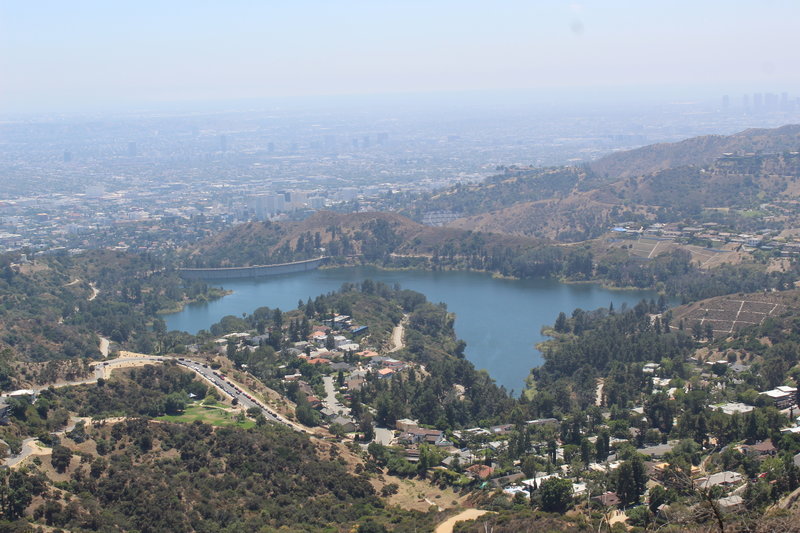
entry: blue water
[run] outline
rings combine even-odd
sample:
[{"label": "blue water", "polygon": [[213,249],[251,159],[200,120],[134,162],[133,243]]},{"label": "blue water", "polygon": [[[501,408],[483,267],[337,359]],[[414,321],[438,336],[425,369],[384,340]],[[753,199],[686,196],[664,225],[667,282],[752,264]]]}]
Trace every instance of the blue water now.
[{"label": "blue water", "polygon": [[297,307],[297,303],[337,289],[345,282],[359,282],[367,278],[392,285],[398,283],[404,288],[424,293],[429,301],[446,303],[449,311],[456,313],[455,329],[457,336],[467,342],[466,357],[480,369],[486,369],[498,384],[519,394],[531,369],[541,364],[541,355],[533,345],[545,339],[540,332],[543,325],[552,325],[560,311],[570,314],[575,308],[592,309],[609,306],[612,301],[617,310],[625,303],[631,306],[644,298],[657,298],[655,291],[639,290],[612,290],[593,284],[564,284],[554,280],[510,280],[493,278],[487,274],[468,272],[387,271],[368,267],[326,269],[254,280],[226,280],[220,284],[234,293],[211,303],[187,306],[182,312],[164,316],[168,329],[195,333],[201,329],[207,329],[226,315],[240,316],[262,306],[290,310]]}]

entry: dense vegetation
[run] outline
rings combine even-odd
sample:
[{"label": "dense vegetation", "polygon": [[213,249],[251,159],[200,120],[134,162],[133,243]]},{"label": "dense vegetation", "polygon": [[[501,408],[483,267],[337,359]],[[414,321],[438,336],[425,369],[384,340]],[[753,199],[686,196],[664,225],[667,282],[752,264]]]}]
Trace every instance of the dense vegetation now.
[{"label": "dense vegetation", "polygon": [[[164,324],[157,314],[164,309],[173,309],[191,301],[202,301],[221,296],[221,291],[198,282],[185,282],[160,259],[132,254],[96,251],[76,257],[54,256],[32,262],[22,262],[17,254],[6,254],[0,258],[4,275],[0,277],[0,340],[7,351],[1,360],[41,361],[78,358],[96,358],[100,356],[98,334],[103,335],[119,345],[143,352],[166,351]],[[10,379],[13,370],[0,361],[0,387],[9,388],[13,385]]]},{"label": "dense vegetation", "polygon": [[[43,524],[75,530],[200,531],[318,531],[327,528],[334,532],[364,521],[382,522],[391,519],[401,532],[426,525],[426,517],[385,507],[367,480],[348,473],[335,445],[325,449],[315,445],[306,437],[282,426],[261,423],[251,429],[215,428],[199,422],[192,424],[153,423],[139,417],[116,423],[79,424],[62,439],[41,432],[41,439],[53,445],[52,468],[67,475],[67,480],[53,485],[36,465],[12,472],[0,491],[12,487],[15,492],[6,499],[5,519],[22,517],[22,510],[39,496],[33,510],[33,518]],[[25,434],[54,430],[66,425],[67,409],[87,416],[133,415],[153,416],[182,410],[190,392],[201,398],[208,389],[174,364],[133,369],[95,387],[84,386],[44,392],[34,406],[22,399],[14,409],[9,427]]]}]

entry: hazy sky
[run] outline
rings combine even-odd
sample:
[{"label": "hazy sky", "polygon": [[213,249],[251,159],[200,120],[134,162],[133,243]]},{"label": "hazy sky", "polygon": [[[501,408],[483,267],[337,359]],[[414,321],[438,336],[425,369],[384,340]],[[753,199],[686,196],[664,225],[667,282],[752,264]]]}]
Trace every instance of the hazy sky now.
[{"label": "hazy sky", "polygon": [[800,3],[796,0],[589,1],[572,3],[549,0],[491,1],[228,0],[213,2],[173,0],[146,1],[4,0],[0,4],[0,112],[70,110],[84,107],[305,95],[393,93],[518,88],[591,90],[617,87],[704,88],[736,95],[743,91],[789,91],[796,95],[800,90]]}]

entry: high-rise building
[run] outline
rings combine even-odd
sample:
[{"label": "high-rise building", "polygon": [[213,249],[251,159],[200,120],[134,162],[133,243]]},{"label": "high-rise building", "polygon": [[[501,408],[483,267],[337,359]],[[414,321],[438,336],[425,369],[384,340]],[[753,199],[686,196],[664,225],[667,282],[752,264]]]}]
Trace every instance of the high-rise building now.
[{"label": "high-rise building", "polygon": [[129,157],[136,157],[137,155],[137,146],[136,142],[129,142],[127,152]]},{"label": "high-rise building", "polygon": [[219,145],[220,151],[224,152],[227,151],[227,139],[226,135],[220,135],[219,138]]},{"label": "high-rise building", "polygon": [[723,111],[728,111],[730,103],[729,95],[724,95],[722,98],[722,107]]},{"label": "high-rise building", "polygon": [[65,151],[63,155],[63,161],[66,163],[68,163],[72,161],[72,153],[69,151]]},{"label": "high-rise building", "polygon": [[753,96],[753,107],[756,112],[761,111],[763,106],[763,97],[762,93],[755,93]]},{"label": "high-rise building", "polygon": [[778,109],[779,102],[779,98],[777,94],[771,93],[765,93],[765,99],[764,103],[766,110],[770,111],[774,111]]}]

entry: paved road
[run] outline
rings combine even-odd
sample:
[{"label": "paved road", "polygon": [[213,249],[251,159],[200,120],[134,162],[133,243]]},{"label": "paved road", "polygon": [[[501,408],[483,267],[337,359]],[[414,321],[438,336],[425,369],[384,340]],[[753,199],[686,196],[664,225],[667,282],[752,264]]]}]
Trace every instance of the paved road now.
[{"label": "paved road", "polygon": [[[35,443],[38,439],[33,437],[22,440],[21,452],[17,455],[8,457],[3,461],[4,466],[11,468],[15,467],[32,455],[46,455],[51,452],[51,448],[41,446]],[[79,421],[87,421],[87,418],[71,417],[70,421],[66,428],[62,430],[54,432],[51,434],[59,437],[63,437],[74,429]]]},{"label": "paved road", "polygon": [[[241,385],[230,380],[230,378],[204,364],[184,358],[139,354],[133,354],[129,352],[122,352],[120,357],[108,361],[98,362],[93,364],[95,371],[93,376],[87,379],[53,384],[54,387],[61,387],[96,383],[98,378],[109,379],[112,370],[156,363],[162,363],[173,360],[182,366],[195,372],[221,392],[231,398],[235,398],[244,409],[255,407],[259,408],[267,420],[287,425],[298,431],[304,431],[303,429],[287,420],[267,407],[258,400],[248,391],[243,389]],[[37,390],[46,389],[52,385],[40,386]]]},{"label": "paved road", "polygon": [[[266,419],[270,421],[287,425],[295,429],[298,429],[287,420],[264,405],[251,394],[242,388],[240,384],[234,382],[220,371],[216,371],[201,363],[186,359],[178,358],[177,363],[193,371],[198,374],[228,396],[237,399],[238,403],[246,409],[254,407],[259,408]],[[162,357],[162,360],[175,358]]]},{"label": "paved road", "polygon": [[351,417],[351,409],[340,403],[336,396],[336,390],[333,376],[323,376],[323,382],[326,394],[325,400],[323,402],[325,406],[334,411],[341,414],[346,417]]}]

